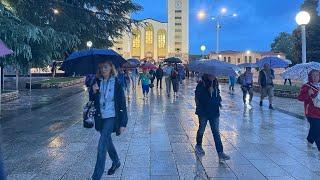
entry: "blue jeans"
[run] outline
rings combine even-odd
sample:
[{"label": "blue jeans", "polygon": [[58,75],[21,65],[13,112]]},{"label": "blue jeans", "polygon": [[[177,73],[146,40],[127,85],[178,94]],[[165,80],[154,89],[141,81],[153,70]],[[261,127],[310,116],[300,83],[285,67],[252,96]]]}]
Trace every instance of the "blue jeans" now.
[{"label": "blue jeans", "polygon": [[215,143],[217,153],[222,153],[223,151],[223,147],[220,135],[219,128],[219,118],[214,118],[200,117],[199,115],[199,127],[197,133],[196,142],[197,140],[197,145],[202,145],[202,141],[203,137],[206,127],[208,121],[209,121],[211,129]]},{"label": "blue jeans", "polygon": [[120,163],[119,158],[113,143],[112,140],[111,135],[113,131],[115,123],[115,118],[108,118],[102,120],[104,121],[102,131],[100,132],[101,136],[100,137],[98,147],[97,159],[93,176],[92,177],[93,180],[100,180],[104,172],[105,167],[106,155],[107,150],[109,155],[113,163],[113,165]]},{"label": "blue jeans", "polygon": [[147,85],[142,85],[143,95],[150,93],[149,92],[149,87],[151,86]]}]

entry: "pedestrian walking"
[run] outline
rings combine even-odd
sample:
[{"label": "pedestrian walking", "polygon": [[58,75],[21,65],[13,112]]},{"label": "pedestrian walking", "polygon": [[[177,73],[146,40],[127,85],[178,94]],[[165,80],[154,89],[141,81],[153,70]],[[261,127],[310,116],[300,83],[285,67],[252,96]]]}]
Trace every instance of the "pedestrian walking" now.
[{"label": "pedestrian walking", "polygon": [[229,76],[229,92],[232,94],[234,94],[235,91],[234,88],[236,80],[236,76]]},{"label": "pedestrian walking", "polygon": [[125,85],[126,85],[125,88],[126,92],[126,96],[128,100],[129,101],[130,101],[130,97],[131,83],[132,79],[130,74],[128,70],[126,70],[124,71]]},{"label": "pedestrian walking", "polygon": [[96,83],[92,87],[94,95],[94,105],[96,109],[95,120],[95,129],[100,132],[100,137],[98,147],[97,159],[94,171],[92,178],[94,180],[100,180],[104,172],[105,167],[106,155],[107,151],[112,162],[112,166],[108,171],[108,175],[114,174],[117,169],[121,166],[120,160],[114,145],[112,141],[111,135],[114,131],[117,136],[124,132],[128,121],[126,105],[124,91],[117,77],[117,73],[114,66],[110,61],[105,63],[99,64],[99,69],[97,75]]},{"label": "pedestrian walking", "polygon": [[177,65],[175,65],[175,66],[171,73],[171,79],[173,87],[174,95],[174,97],[178,97],[178,93],[179,89],[180,80],[179,76],[180,78],[179,71]]},{"label": "pedestrian walking", "polygon": [[310,148],[312,147],[315,142],[318,148],[319,156],[320,159],[320,108],[319,104],[314,103],[315,99],[317,99],[319,95],[320,85],[319,86],[320,80],[320,71],[314,70],[313,70],[309,73],[308,82],[301,87],[300,93],[297,100],[304,101],[305,115],[310,125],[308,136],[307,135],[308,147]]},{"label": "pedestrian walking", "polygon": [[150,71],[149,69],[150,81],[150,88],[153,88],[154,86],[154,82],[156,75],[155,76],[155,72],[152,68]]},{"label": "pedestrian walking", "polygon": [[137,84],[137,83],[139,76],[139,72],[137,68],[136,68],[134,69],[133,69],[131,73],[132,84],[132,88],[135,92]]},{"label": "pedestrian walking", "polygon": [[151,81],[150,79],[150,75],[147,71],[147,69],[143,69],[143,73],[140,74],[138,82],[138,84],[139,86],[141,81],[143,96],[144,101],[146,99],[148,99],[148,95]]},{"label": "pedestrian walking", "polygon": [[273,110],[274,109],[272,104],[274,93],[274,88],[273,79],[275,79],[274,70],[270,68],[270,65],[268,64],[264,64],[264,68],[259,72],[258,84],[260,85],[261,95],[260,102],[260,106],[264,105],[263,104],[263,99],[268,96],[269,100],[269,109]]},{"label": "pedestrian walking", "polygon": [[169,64],[163,69],[164,71],[165,80],[166,86],[166,92],[168,97],[170,97],[171,91],[171,85],[172,83],[171,78],[171,74],[173,70],[173,68],[171,64]]},{"label": "pedestrian walking", "polygon": [[[162,88],[162,80],[164,73],[162,68],[160,64],[158,68],[156,71],[157,86],[157,89],[159,86],[161,90]],[[160,87],[159,85],[160,83]]]},{"label": "pedestrian walking", "polygon": [[251,72],[252,68],[250,67],[246,67],[246,71],[239,77],[240,81],[241,89],[243,93],[243,102],[245,106],[246,104],[247,94],[249,94],[249,102],[250,106],[253,98],[253,73]]},{"label": "pedestrian walking", "polygon": [[218,154],[220,162],[231,159],[230,157],[224,153],[223,146],[220,135],[219,128],[219,122],[221,102],[222,101],[218,84],[218,79],[214,76],[204,74],[202,80],[198,84],[195,91],[196,113],[199,119],[199,125],[196,138],[197,143],[195,147],[196,153],[204,156],[205,152],[202,147],[202,142],[207,123],[209,121],[211,129],[215,143],[216,150]]}]

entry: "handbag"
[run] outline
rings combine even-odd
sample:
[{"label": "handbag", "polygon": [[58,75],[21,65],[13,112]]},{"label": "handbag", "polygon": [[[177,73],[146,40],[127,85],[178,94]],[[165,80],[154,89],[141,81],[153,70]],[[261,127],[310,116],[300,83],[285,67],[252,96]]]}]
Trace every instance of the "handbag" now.
[{"label": "handbag", "polygon": [[83,113],[83,124],[84,128],[92,128],[94,125],[94,119],[96,111],[95,106],[94,108],[94,103],[95,102],[91,101],[89,102],[84,106]]},{"label": "handbag", "polygon": [[312,98],[313,103],[315,107],[320,108],[320,94],[318,89],[310,85],[309,86],[309,87],[316,91],[317,91],[317,96],[314,98]]}]

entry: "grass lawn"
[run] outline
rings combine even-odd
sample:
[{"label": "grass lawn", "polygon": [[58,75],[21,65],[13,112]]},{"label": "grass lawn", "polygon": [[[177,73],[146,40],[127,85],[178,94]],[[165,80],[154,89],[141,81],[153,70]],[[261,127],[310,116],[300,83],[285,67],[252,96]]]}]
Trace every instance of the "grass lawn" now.
[{"label": "grass lawn", "polygon": [[302,87],[298,86],[294,85],[294,86],[285,85],[281,85],[275,84],[274,86],[275,90],[279,90],[288,91],[295,93],[296,93],[300,92],[300,88]]},{"label": "grass lawn", "polygon": [[65,82],[69,82],[75,80],[83,78],[81,77],[59,77],[55,78],[52,78],[39,81],[34,82],[34,83],[45,84],[57,84]]}]

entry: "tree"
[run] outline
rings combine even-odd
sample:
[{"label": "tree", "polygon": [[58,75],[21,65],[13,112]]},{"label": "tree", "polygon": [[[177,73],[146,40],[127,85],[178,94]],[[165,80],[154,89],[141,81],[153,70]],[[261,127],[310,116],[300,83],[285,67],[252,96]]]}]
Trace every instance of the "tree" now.
[{"label": "tree", "polygon": [[36,26],[43,27],[50,27],[59,32],[67,33],[76,36],[80,39],[81,43],[78,48],[80,49],[85,48],[87,40],[93,41],[94,47],[103,48],[111,47],[113,40],[120,37],[124,31],[130,31],[132,23],[139,23],[128,16],[128,15],[137,11],[141,10],[141,6],[134,3],[130,0],[54,0],[7,0],[17,10],[17,14]]},{"label": "tree", "polygon": [[[294,42],[293,38],[291,34],[285,32],[281,32],[274,40],[271,46],[272,51],[277,51],[282,52],[286,54],[286,58],[290,60],[294,59],[293,58],[293,54]],[[294,61],[293,63],[295,63]]]},{"label": "tree", "polygon": [[[306,27],[307,50],[307,61],[316,61],[320,62],[320,18],[318,14],[318,12],[319,0],[305,0],[301,7],[301,11],[302,10],[309,12],[311,16],[311,20],[309,24]],[[301,62],[301,28],[299,27],[293,31],[294,49],[293,51],[294,61],[299,62]]]}]

